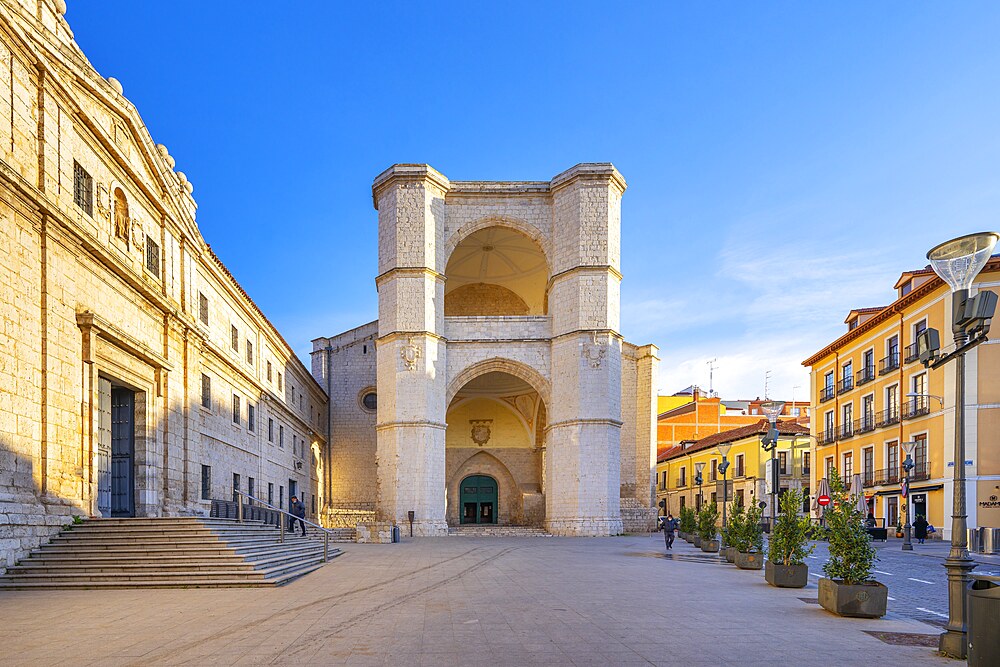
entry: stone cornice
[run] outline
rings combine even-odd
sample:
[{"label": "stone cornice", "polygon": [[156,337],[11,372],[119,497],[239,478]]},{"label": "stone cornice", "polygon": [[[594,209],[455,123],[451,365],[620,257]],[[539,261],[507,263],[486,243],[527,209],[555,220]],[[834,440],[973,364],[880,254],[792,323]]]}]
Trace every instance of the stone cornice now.
[{"label": "stone cornice", "polygon": [[445,176],[429,165],[423,164],[402,163],[393,165],[381,173],[374,179],[372,187],[373,206],[378,211],[378,200],[384,190],[396,183],[405,182],[416,183],[420,182],[431,183],[443,193],[447,193],[450,187],[450,182]]},{"label": "stone cornice", "polygon": [[415,337],[419,336],[432,338],[444,342],[449,342],[446,338],[441,335],[430,331],[423,330],[419,331],[395,331],[382,335],[375,339],[377,345],[390,342],[398,338],[402,338]]},{"label": "stone cornice", "polygon": [[384,282],[390,278],[395,277],[396,274],[409,275],[427,275],[442,283],[447,279],[444,275],[427,267],[395,267],[384,272],[375,278],[375,282],[377,289]]},{"label": "stone cornice", "polygon": [[549,279],[547,285],[547,290],[551,288],[557,280],[567,277],[576,272],[609,272],[620,281],[624,278],[621,272],[613,266],[609,265],[579,265],[564,270],[552,275]]},{"label": "stone cornice", "polygon": [[625,192],[627,185],[624,178],[618,170],[610,163],[580,163],[554,177],[550,182],[550,188],[553,193],[564,187],[576,182],[587,182],[605,184],[612,186],[621,194]]},{"label": "stone cornice", "polygon": [[155,368],[169,371],[173,371],[173,364],[165,357],[153,350],[144,343],[123,331],[107,320],[87,309],[81,309],[76,314],[76,322],[84,334],[82,355],[84,363],[93,363],[95,352],[92,339],[94,334],[138,358]]}]

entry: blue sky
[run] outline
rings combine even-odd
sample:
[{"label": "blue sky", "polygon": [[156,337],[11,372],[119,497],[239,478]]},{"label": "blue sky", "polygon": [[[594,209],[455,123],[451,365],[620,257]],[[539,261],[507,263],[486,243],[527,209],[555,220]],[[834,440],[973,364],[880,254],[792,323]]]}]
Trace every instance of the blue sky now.
[{"label": "blue sky", "polygon": [[841,333],[850,307],[887,304],[900,271],[923,266],[926,249],[954,235],[1000,226],[1000,5],[993,3],[741,3],[389,3],[70,0],[67,17],[82,48],[100,74],[118,78],[157,142],[164,143],[194,185],[201,231],[228,267],[306,361],[310,338],[345,330],[376,318],[376,216],[369,191],[373,177],[394,162],[427,162],[455,180],[546,180],[579,161],[612,161],[630,184],[623,202],[622,330],[629,340],[661,347],[661,392],[709,382],[707,359],[718,358],[714,388],[728,398],[763,396],[765,372],[771,371],[771,396],[805,398],[809,381],[799,362]]}]

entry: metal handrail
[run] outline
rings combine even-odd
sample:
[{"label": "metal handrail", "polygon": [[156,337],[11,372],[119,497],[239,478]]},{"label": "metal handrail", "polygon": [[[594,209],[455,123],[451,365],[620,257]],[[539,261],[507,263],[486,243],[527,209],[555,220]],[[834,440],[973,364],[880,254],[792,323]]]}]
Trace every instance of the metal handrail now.
[{"label": "metal handrail", "polygon": [[[315,523],[294,515],[289,512],[239,490],[234,490],[235,494],[266,507],[279,513],[297,520],[314,527],[323,533],[324,537],[324,562],[329,562],[329,543],[331,531]],[[279,521],[279,542],[284,543],[285,527],[285,520]],[[237,521],[243,524],[243,502],[237,502]]]}]

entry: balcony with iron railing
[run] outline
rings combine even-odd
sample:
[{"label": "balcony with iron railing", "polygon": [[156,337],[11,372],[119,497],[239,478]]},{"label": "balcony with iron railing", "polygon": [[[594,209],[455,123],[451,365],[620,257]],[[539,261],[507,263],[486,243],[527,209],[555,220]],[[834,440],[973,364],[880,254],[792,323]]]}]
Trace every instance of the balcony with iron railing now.
[{"label": "balcony with iron railing", "polygon": [[683,488],[687,486],[687,482],[686,478],[682,477],[678,477],[677,480],[676,487],[679,488]]},{"label": "balcony with iron railing", "polygon": [[837,432],[837,439],[840,440],[851,438],[855,435],[854,430],[854,422],[847,422],[838,427]]},{"label": "balcony with iron railing", "polygon": [[849,375],[842,378],[837,384],[837,394],[843,394],[853,389],[854,387],[853,376]]},{"label": "balcony with iron railing", "polygon": [[877,413],[875,416],[876,427],[880,428],[883,427],[899,423],[900,419],[898,407],[891,407]]},{"label": "balcony with iron railing", "polygon": [[879,375],[884,375],[899,368],[899,354],[896,350],[880,360],[879,365]]},{"label": "balcony with iron railing", "polygon": [[919,358],[917,346],[917,343],[912,343],[904,348],[904,357],[903,361],[907,364],[918,360]]},{"label": "balcony with iron railing", "polygon": [[871,487],[875,485],[875,471],[871,470],[866,470],[861,473],[862,483],[863,487]]},{"label": "balcony with iron railing", "polygon": [[831,444],[836,441],[836,428],[832,428],[822,432],[819,437],[819,442],[823,445]]},{"label": "balcony with iron railing", "polygon": [[861,434],[873,431],[876,427],[875,416],[874,414],[867,414],[854,421],[854,432],[857,434]]},{"label": "balcony with iron railing", "polygon": [[910,419],[929,414],[930,410],[930,402],[924,397],[915,397],[910,400],[904,402],[902,406],[902,419]]},{"label": "balcony with iron railing", "polygon": [[[873,474],[873,481],[872,485],[879,486],[898,484],[905,475],[900,467],[875,470]],[[910,472],[908,477],[911,482],[916,481],[922,481],[930,478],[929,464],[925,462],[915,466]]]},{"label": "balcony with iron railing", "polygon": [[825,402],[833,399],[835,395],[835,387],[832,385],[828,386],[825,386],[821,389],[820,394],[820,401]]},{"label": "balcony with iron railing", "polygon": [[875,378],[875,367],[873,365],[864,367],[857,372],[856,377],[856,386],[860,386],[874,380]]}]

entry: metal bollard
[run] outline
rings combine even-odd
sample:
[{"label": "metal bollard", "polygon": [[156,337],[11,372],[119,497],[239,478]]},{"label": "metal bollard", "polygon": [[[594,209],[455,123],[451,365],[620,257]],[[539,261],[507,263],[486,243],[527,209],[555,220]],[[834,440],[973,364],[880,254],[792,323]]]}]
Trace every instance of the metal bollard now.
[{"label": "metal bollard", "polygon": [[279,542],[284,543],[285,527],[285,518],[279,514],[279,525],[280,531],[279,538]]},{"label": "metal bollard", "polygon": [[237,521],[242,524],[243,521],[243,505],[241,496],[237,495],[236,497],[237,503]]},{"label": "metal bollard", "polygon": [[329,532],[324,532],[324,562],[329,562]]},{"label": "metal bollard", "polygon": [[979,538],[980,534],[978,528],[967,528],[967,549],[969,553],[980,553],[980,542]]}]

